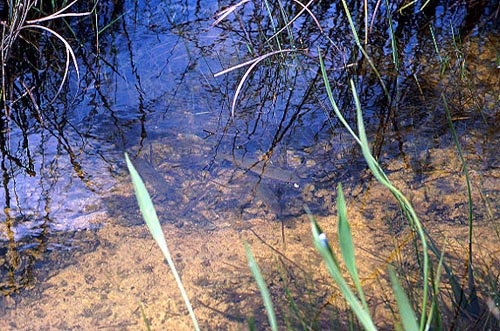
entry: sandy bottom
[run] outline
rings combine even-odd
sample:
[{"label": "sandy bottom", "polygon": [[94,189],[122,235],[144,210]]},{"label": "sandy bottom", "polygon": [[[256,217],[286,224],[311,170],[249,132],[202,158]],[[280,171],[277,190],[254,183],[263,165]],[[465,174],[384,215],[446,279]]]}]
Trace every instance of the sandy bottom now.
[{"label": "sandy bottom", "polygon": [[[286,221],[284,229],[285,239],[283,243],[281,222],[266,220],[265,214],[242,221],[230,213],[218,219],[212,227],[166,223],[163,228],[170,250],[203,330],[245,330],[249,319],[253,319],[257,330],[268,330],[268,323],[260,296],[246,259],[243,241],[248,241],[270,290],[282,327],[288,324],[294,329],[300,328],[300,323],[290,303],[295,303],[303,321],[317,329],[344,329],[349,318],[342,299],[312,243],[310,222],[305,214]],[[53,250],[46,261],[34,270],[33,285],[17,294],[3,297],[0,302],[0,330],[147,330],[149,323],[151,330],[193,330],[192,324],[173,277],[160,251],[137,213],[131,216],[138,225],[122,224],[115,216],[107,218],[100,229],[78,233],[79,248],[68,250]],[[415,238],[389,191],[366,175],[361,184],[346,187],[346,197],[360,275],[374,320],[381,329],[390,329],[394,322],[390,309],[394,303],[387,277],[388,264],[405,273],[401,283],[415,295],[419,295],[418,265],[415,258]],[[457,276],[464,275],[468,244],[467,198],[464,178],[458,163],[429,174],[421,184],[409,186],[414,176],[403,171],[405,165],[394,163],[388,169],[391,180],[408,196],[439,249],[445,249],[445,257]],[[500,271],[500,248],[497,230],[500,175],[497,168],[482,174],[472,173],[474,207],[474,261],[477,287],[484,318],[488,317],[487,302],[495,297],[490,291],[499,285],[496,276]],[[316,217],[332,245],[337,250],[337,217],[332,211],[331,215]],[[445,278],[443,286],[443,301],[452,296]],[[325,200],[334,211],[335,194],[330,191]],[[133,196],[124,194],[123,202],[134,204]],[[124,192],[131,192],[127,182]]]}]

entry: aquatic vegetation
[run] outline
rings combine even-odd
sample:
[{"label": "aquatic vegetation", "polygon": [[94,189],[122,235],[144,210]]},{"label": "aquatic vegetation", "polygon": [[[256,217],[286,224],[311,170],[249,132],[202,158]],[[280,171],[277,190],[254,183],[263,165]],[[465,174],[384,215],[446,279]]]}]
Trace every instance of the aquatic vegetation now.
[{"label": "aquatic vegetation", "polygon": [[[76,18],[91,15],[95,8],[96,3],[91,11],[83,12],[72,12],[71,9],[77,2],[76,0],[64,5],[61,9],[55,6],[50,9],[52,12],[46,13],[46,6],[42,3],[38,3],[32,0],[17,0],[9,2],[8,10],[8,16],[4,26],[1,41],[2,87],[4,98],[3,102],[8,101],[10,105],[15,100],[6,100],[7,83],[6,70],[14,51],[20,48],[15,46],[21,41],[26,43],[24,47],[20,47],[26,54],[29,51],[41,52],[42,45],[38,40],[41,35],[47,34],[54,38],[62,44],[65,58],[64,63],[64,68],[61,73],[62,76],[58,87],[51,100],[52,103],[60,94],[69,74],[70,65],[73,65],[78,79],[80,78],[79,68],[74,49],[63,32],[57,30],[68,30],[69,24],[64,28],[63,25],[52,27],[51,24],[57,21],[63,21],[69,18]],[[30,96],[29,88],[25,86],[26,92]],[[32,96],[30,101],[35,102]],[[70,33],[74,33],[70,27]],[[41,105],[35,105],[37,108]]]},{"label": "aquatic vegetation", "polygon": [[[360,146],[364,157],[374,177],[389,190],[398,202],[402,213],[412,232],[417,234],[418,239],[414,239],[414,258],[418,265],[418,282],[401,270],[399,279],[393,269],[389,266],[389,278],[393,287],[395,300],[399,308],[399,315],[394,317],[394,324],[402,323],[403,328],[409,330],[444,329],[445,322],[453,326],[464,322],[463,317],[477,319],[475,323],[498,324],[498,321],[490,321],[480,310],[477,294],[477,281],[474,271],[473,253],[474,207],[472,195],[472,186],[466,160],[461,149],[460,140],[454,129],[454,121],[447,103],[445,90],[441,91],[443,109],[459,156],[466,186],[468,211],[467,217],[469,225],[467,255],[464,262],[463,277],[459,278],[451,265],[455,265],[453,260],[445,258],[444,248],[440,249],[435,240],[419,219],[408,198],[391,183],[378,160],[381,147],[377,141],[370,147],[363,122],[361,97],[365,100],[376,96],[358,95],[363,88],[360,82],[366,80],[369,75],[375,75],[382,93],[377,96],[386,104],[397,109],[403,97],[402,88],[407,62],[401,57],[403,44],[399,36],[404,25],[395,26],[393,17],[411,9],[415,17],[424,11],[431,10],[429,2],[414,1],[399,8],[397,4],[384,1],[385,21],[381,21],[388,29],[389,48],[392,56],[392,68],[375,50],[374,45],[369,44],[369,34],[382,1],[377,2],[374,8],[364,1],[364,25],[358,28],[360,12],[353,14],[352,4],[347,1],[342,1],[345,17],[351,35],[348,39],[358,52],[349,51],[344,56],[351,56],[350,63],[344,63],[344,67],[353,66],[363,68],[359,72],[347,76],[343,84],[349,88],[333,92],[330,83],[339,77],[329,78],[329,71],[323,61],[322,47],[318,46],[318,54],[324,85],[333,113],[325,111],[325,116],[329,119],[332,129],[340,122]],[[332,276],[364,328],[371,329],[375,328],[370,316],[365,315],[368,311],[361,287],[357,280],[355,263],[349,258],[346,266],[357,291],[357,297],[351,292],[342,276],[335,257],[323,257],[331,261],[328,267]],[[453,25],[449,26],[451,33],[451,42],[458,57],[453,62],[448,53],[442,55],[432,24],[429,29],[437,56],[440,77],[446,74],[454,75],[454,63],[460,78],[467,86],[469,82],[465,62],[460,46],[460,39]],[[278,69],[285,63],[278,54],[281,52],[272,50],[258,55],[254,59],[224,70],[219,74],[225,74],[244,65],[252,64],[239,83],[232,101],[231,116],[235,118],[235,106],[243,84],[249,74],[262,59],[275,55]],[[296,58],[300,58],[302,49],[309,49],[305,46],[296,49],[287,21],[296,21],[283,18],[285,27],[281,29],[273,24],[273,31],[288,31],[288,36],[280,40],[289,40],[289,45],[279,43],[271,44],[280,49],[292,46],[286,50],[297,49]],[[346,111],[340,112],[345,106],[355,108],[358,133],[350,127],[349,122],[352,118],[345,118]],[[316,234],[315,241],[319,249],[328,245],[323,233],[315,227]],[[400,280],[410,278],[419,286],[408,286],[405,293],[400,284]],[[330,45],[335,43],[320,26],[318,34],[324,37]],[[413,75],[421,95],[424,95],[417,75]],[[373,9],[372,23],[368,23],[368,8]],[[280,21],[279,17],[274,17],[268,9],[270,22]],[[263,38],[262,45],[270,45],[271,38]],[[451,293],[450,297],[443,290],[450,283]],[[353,96],[346,103],[346,89]],[[334,98],[342,98],[343,103],[340,107]],[[357,30],[364,30],[364,40],[359,36],[363,34]],[[342,248],[342,256],[349,250]],[[486,302],[492,299],[488,293]],[[483,117],[488,117],[480,110]],[[340,200],[341,191],[337,195]]]},{"label": "aquatic vegetation", "polygon": [[[53,117],[41,114],[46,123],[64,121],[54,132],[44,131],[60,150],[81,137],[82,147],[67,151],[70,157],[91,159],[84,169],[72,159],[60,176],[72,180],[71,167],[98,182],[111,173],[114,180],[102,183],[108,215],[99,231],[96,251],[68,270],[79,277],[75,287],[65,269],[51,279],[49,288],[75,311],[75,324],[106,328],[113,324],[136,329],[191,329],[197,318],[204,329],[243,329],[246,319],[249,329],[321,330],[498,328],[498,211],[498,166],[498,130],[488,123],[497,106],[483,107],[473,79],[486,76],[473,67],[462,27],[448,26],[448,15],[427,25],[427,18],[434,14],[432,2],[416,1],[400,9],[401,1],[242,1],[224,12],[206,40],[204,35],[221,3],[211,2],[189,9],[192,3],[138,2],[135,9],[121,8],[95,26],[112,56],[101,48],[103,67],[89,73],[82,70],[81,102],[68,100],[69,118],[56,107]],[[143,209],[149,227],[137,225],[136,203],[121,159],[127,150],[138,173],[132,172],[137,189],[139,173],[155,202],[162,224],[161,228],[150,200]],[[488,87],[497,86],[498,52],[485,52],[489,47],[480,44],[482,54],[492,60]],[[61,74],[66,66],[64,43],[43,29],[46,50],[59,44]],[[161,262],[171,254],[179,273],[178,288],[190,296],[183,302],[169,270]],[[78,59],[80,45],[53,22],[41,22],[67,39]],[[59,138],[58,132],[82,124],[86,132]],[[63,159],[43,153],[55,175]],[[97,296],[80,307],[80,298],[88,291]],[[148,193],[142,187],[136,194],[143,208]],[[60,76],[53,75],[51,92],[59,90]],[[13,321],[21,313],[21,303],[10,315]],[[39,294],[47,304],[52,309],[53,297]],[[493,133],[490,140],[480,138],[489,128]],[[293,192],[286,187],[295,179],[299,183]],[[34,141],[33,130],[26,130],[26,140]],[[29,316],[42,316],[28,304]],[[286,221],[274,222],[282,212],[287,213]],[[92,163],[96,156],[96,152],[105,162]],[[207,73],[226,72],[215,79]],[[150,233],[162,248],[162,257]],[[495,101],[499,90],[491,89]],[[422,6],[431,11],[422,16]],[[481,68],[485,62],[472,60]],[[313,211],[304,212],[304,203]],[[448,1],[452,9],[461,7]]]},{"label": "aquatic vegetation", "polygon": [[153,204],[142,179],[131,162],[127,154],[125,154],[127,164],[132,180],[138,203],[143,217],[153,237],[160,248],[167,261],[169,266],[172,271],[189,313],[194,325],[195,330],[200,330],[200,329],[191,304],[171,256],[157,216]]}]

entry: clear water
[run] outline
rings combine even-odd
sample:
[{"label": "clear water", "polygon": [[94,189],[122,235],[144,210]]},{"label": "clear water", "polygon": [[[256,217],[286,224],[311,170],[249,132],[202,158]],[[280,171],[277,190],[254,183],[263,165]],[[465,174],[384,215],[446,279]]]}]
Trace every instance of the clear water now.
[{"label": "clear water", "polygon": [[[295,44],[282,38],[283,48],[296,48],[282,57],[263,61],[248,75],[236,100],[235,117],[231,116],[233,97],[248,66],[214,78],[215,73],[253,58],[272,49],[262,44],[262,32],[271,37],[272,27],[265,10],[252,3],[230,15],[224,23],[215,27],[213,14],[221,10],[217,2],[127,2],[101,7],[97,22],[101,28],[98,57],[90,41],[78,54],[82,79],[77,82],[74,71],[64,97],[42,109],[43,122],[30,115],[31,126],[16,121],[9,136],[9,153],[3,153],[4,185],[0,197],[6,207],[0,223],[0,248],[4,256],[0,283],[6,295],[31,287],[67,265],[53,262],[61,257],[88,253],[111,243],[100,234],[106,227],[117,226],[128,229],[143,226],[124,164],[124,152],[128,152],[149,188],[163,223],[176,227],[182,239],[199,232],[217,236],[228,228],[245,229],[257,221],[277,223],[292,229],[304,214],[303,205],[308,204],[317,216],[328,216],[335,211],[336,184],[346,185],[349,198],[358,199],[371,182],[355,142],[332,115],[318,68],[317,45],[321,48],[339,106],[349,122],[354,124],[354,114],[347,77],[356,79],[374,152],[389,173],[404,174],[410,186],[421,187],[438,178],[449,157],[441,151],[453,145],[442,109],[440,91],[456,91],[447,94],[458,132],[470,157],[471,166],[487,179],[485,189],[490,196],[496,196],[495,181],[498,164],[498,130],[489,122],[499,114],[498,41],[494,26],[467,26],[468,12],[461,6],[434,9],[433,32],[442,57],[448,57],[452,73],[443,77],[429,30],[414,28],[418,20],[402,16],[394,23],[401,40],[399,77],[393,77],[390,40],[383,26],[372,32],[371,53],[391,93],[392,103],[388,104],[377,78],[367,67],[367,63],[358,62],[353,40],[340,6],[333,4],[317,10],[318,19],[328,30],[322,35],[309,15],[294,22]],[[449,21],[461,26],[465,53],[459,55],[453,47]],[[446,216],[451,222],[461,223],[448,211],[432,205],[429,215]],[[458,55],[466,61],[469,84],[460,78]],[[454,195],[457,187],[443,185],[437,195]],[[488,8],[483,16],[494,15]],[[491,215],[499,217],[496,206]],[[386,15],[383,6],[378,15]],[[299,11],[292,4],[289,11]],[[138,236],[147,239],[147,232]]]}]

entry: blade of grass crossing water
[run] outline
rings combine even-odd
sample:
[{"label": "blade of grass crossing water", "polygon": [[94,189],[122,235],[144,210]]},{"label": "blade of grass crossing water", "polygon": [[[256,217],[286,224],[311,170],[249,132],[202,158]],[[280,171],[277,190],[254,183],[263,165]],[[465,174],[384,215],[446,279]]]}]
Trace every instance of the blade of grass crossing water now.
[{"label": "blade of grass crossing water", "polygon": [[[433,285],[433,294],[431,306],[425,330],[431,330],[431,323],[435,324],[433,328],[435,330],[443,330],[442,319],[439,313],[438,306],[438,295],[440,291],[439,287],[441,275],[441,271],[444,264],[444,253],[446,250],[446,240],[441,253],[436,273],[434,274],[436,275],[432,285]],[[433,315],[438,314],[435,316]]]},{"label": "blade of grass crossing water", "polygon": [[371,331],[377,330],[368,311],[364,307],[363,305],[352,291],[342,275],[338,262],[328,242],[325,235],[313,217],[307,205],[305,208],[312,225],[313,242],[320,253],[325,263],[330,274],[338,286],[341,292],[360,322],[366,330]]},{"label": "blade of grass crossing water", "polygon": [[[322,72],[323,80],[329,101],[333,108],[335,114],[344,126],[348,131],[351,136],[355,139],[358,144],[362,144],[361,143],[355,132],[353,130],[343,116],[338,107],[332,92],[331,86],[328,77],[321,52],[321,50],[318,46],[318,50],[321,72]],[[325,115],[329,118],[328,114]],[[331,127],[334,127],[333,123]]]},{"label": "blade of grass crossing water", "polygon": [[358,292],[358,295],[362,303],[365,310],[369,311],[358,275],[357,270],[354,252],[354,246],[351,232],[347,217],[347,210],[342,188],[341,184],[339,184],[338,189],[337,206],[339,222],[338,224],[339,242],[344,263]]},{"label": "blade of grass crossing water", "polygon": [[448,123],[462,164],[462,170],[465,176],[467,188],[468,206],[468,225],[469,229],[468,234],[468,261],[467,265],[468,283],[470,295],[467,299],[467,311],[473,316],[478,316],[480,312],[477,296],[473,270],[473,208],[472,191],[470,179],[467,164],[463,155],[459,139],[454,126],[444,93],[443,92],[442,98]]},{"label": "blade of grass crossing water", "polygon": [[276,318],[272,301],[266,284],[262,276],[261,272],[247,243],[244,242],[245,251],[250,268],[259,288],[261,295],[263,299],[265,308],[267,313],[271,328],[274,331],[278,330]]},{"label": "blade of grass crossing water", "polygon": [[429,269],[428,246],[424,230],[413,208],[405,196],[393,186],[378,163],[374,158],[371,153],[368,142],[364,125],[361,107],[354,83],[351,79],[350,83],[352,92],[356,107],[358,130],[358,135],[361,142],[362,153],[370,169],[378,181],[389,189],[393,195],[398,201],[408,220],[411,226],[415,228],[421,240],[423,260],[422,273],[423,284],[422,307],[420,324],[420,328],[423,329],[426,323],[426,313],[429,290],[428,278]]},{"label": "blade of grass crossing water", "polygon": [[131,162],[126,152],[125,157],[128,169],[130,173],[136,196],[140,209],[142,215],[153,237],[163,253],[173,274],[191,318],[196,331],[200,330],[199,326],[192,307],[179,275],[176,269],[167,246],[167,244],[154,207],[148,192],[140,176]]},{"label": "blade of grass crossing water", "polygon": [[395,67],[396,72],[399,72],[399,63],[398,52],[396,36],[394,34],[394,28],[392,18],[392,14],[390,8],[391,8],[388,0],[385,0],[387,11],[386,9],[387,15],[387,17],[389,25],[389,32],[391,41],[392,53],[393,63]]},{"label": "blade of grass crossing water", "polygon": [[391,98],[384,81],[372,60],[362,45],[360,40],[349,9],[347,4],[345,0],[342,0],[342,2],[351,30],[353,36],[356,44],[372,69],[376,75],[388,100],[390,105]]},{"label": "blade of grass crossing water", "polygon": [[390,277],[393,289],[396,299],[399,310],[400,317],[405,331],[418,331],[419,329],[416,318],[415,313],[411,306],[407,296],[399,283],[399,281],[392,267],[390,267],[389,270]]}]

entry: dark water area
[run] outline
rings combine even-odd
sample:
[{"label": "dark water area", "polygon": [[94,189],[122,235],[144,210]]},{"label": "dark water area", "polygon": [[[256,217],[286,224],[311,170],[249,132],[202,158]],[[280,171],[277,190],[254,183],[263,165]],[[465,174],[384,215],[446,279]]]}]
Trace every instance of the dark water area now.
[{"label": "dark water area", "polygon": [[[247,2],[214,26],[217,16],[229,3],[189,1],[180,3],[169,1],[105,1],[98,4],[95,15],[70,21],[77,39],[72,39],[79,72],[71,65],[68,80],[58,94],[66,50],[51,46],[43,37],[39,42],[39,54],[31,55],[41,69],[35,70],[12,53],[9,64],[19,69],[8,71],[8,100],[5,104],[0,141],[3,213],[0,218],[0,290],[22,306],[22,298],[42,295],[45,281],[90,252],[120,245],[99,233],[112,225],[132,230],[143,226],[125,167],[124,152],[128,153],[147,185],[163,224],[172,225],[184,240],[202,232],[215,236],[229,228],[239,231],[251,229],[256,219],[282,226],[281,234],[300,225],[306,203],[319,218],[335,214],[336,186],[343,183],[348,199],[360,201],[373,182],[355,140],[335,116],[326,94],[317,54],[321,52],[336,102],[355,132],[356,114],[349,81],[355,82],[373,154],[389,174],[403,174],[409,186],[418,188],[439,180],[441,172],[461,167],[447,164],[455,152],[444,105],[445,99],[471,169],[484,179],[484,191],[492,201],[497,197],[499,160],[500,68],[499,7],[496,1],[469,2],[435,1],[419,12],[419,6],[370,4],[366,16],[361,2],[347,2],[372,65],[358,50],[341,2],[322,1],[309,7],[314,15],[299,12],[304,8],[293,1],[272,9],[259,2]],[[248,65],[219,76],[221,71],[274,51],[284,51],[260,61],[251,71]],[[461,219],[437,203],[428,211],[432,217],[445,215],[451,224],[461,224]],[[282,10],[290,18],[301,13],[290,29],[269,40],[283,23]],[[442,182],[438,196],[453,196],[459,188]],[[498,220],[500,208],[492,206],[489,216]],[[143,230],[138,230],[137,238],[149,238]],[[0,315],[8,304],[0,302]],[[398,44],[393,53],[392,39]]]}]

